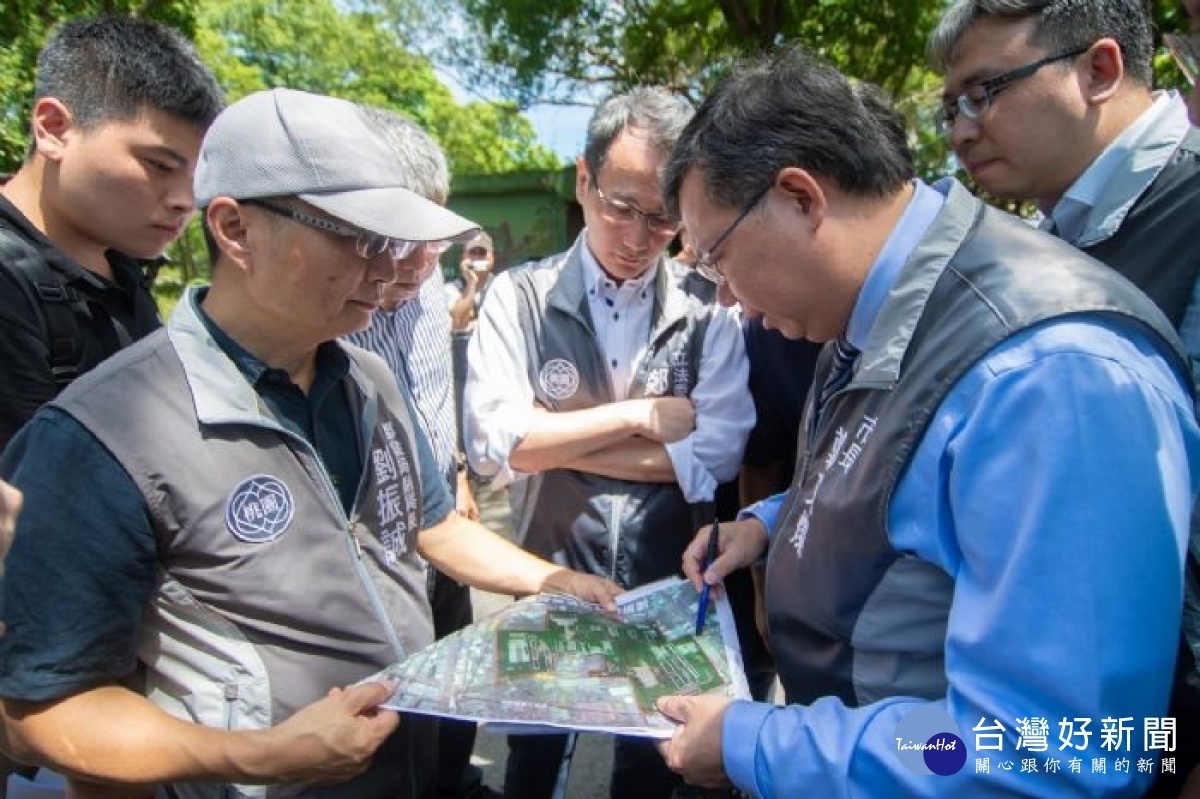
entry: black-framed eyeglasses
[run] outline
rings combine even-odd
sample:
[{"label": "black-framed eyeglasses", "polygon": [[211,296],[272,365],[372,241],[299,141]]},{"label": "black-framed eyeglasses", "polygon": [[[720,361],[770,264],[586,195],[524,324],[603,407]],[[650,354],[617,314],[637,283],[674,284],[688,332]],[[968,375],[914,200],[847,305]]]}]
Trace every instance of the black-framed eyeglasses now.
[{"label": "black-framed eyeglasses", "polygon": [[952,98],[944,98],[938,114],[938,125],[943,134],[948,134],[960,114],[971,121],[978,120],[992,104],[996,95],[1016,81],[1032,76],[1043,67],[1058,62],[1075,58],[1090,50],[1090,45],[1065,52],[1048,56],[968,87],[960,94]]},{"label": "black-framed eyeglasses", "polygon": [[695,270],[704,278],[718,285],[724,283],[724,276],[719,265],[719,261],[713,256],[716,252],[754,208],[761,202],[773,185],[769,182],[765,187],[755,194],[751,200],[747,203],[728,227],[717,237],[709,248],[699,254],[694,266]]},{"label": "black-framed eyeglasses", "polygon": [[413,254],[418,247],[424,247],[430,255],[439,255],[447,250],[452,242],[443,240],[429,241],[414,241],[390,237],[342,224],[333,220],[306,213],[298,209],[259,199],[242,199],[241,203],[261,208],[269,212],[326,233],[340,237],[354,239],[356,255],[368,261],[388,252],[393,260],[401,260]]},{"label": "black-framed eyeglasses", "polygon": [[591,179],[591,184],[602,204],[602,214],[606,220],[619,225],[627,225],[641,221],[651,234],[657,236],[672,236],[679,232],[680,221],[664,214],[654,214],[648,213],[627,202],[609,197],[603,193],[594,174]]},{"label": "black-framed eyeglasses", "polygon": [[1195,33],[1188,35],[1165,33],[1162,38],[1168,50],[1190,85],[1195,86],[1200,76],[1200,33]]}]

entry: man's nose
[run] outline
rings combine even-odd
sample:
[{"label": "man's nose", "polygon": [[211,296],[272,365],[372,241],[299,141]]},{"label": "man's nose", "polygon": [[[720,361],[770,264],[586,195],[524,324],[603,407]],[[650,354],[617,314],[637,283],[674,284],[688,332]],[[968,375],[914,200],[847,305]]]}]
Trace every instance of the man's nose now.
[{"label": "man's nose", "polygon": [[965,114],[959,113],[949,125],[947,136],[948,142],[951,148],[957,155],[961,155],[961,149],[977,140],[981,131],[979,121],[968,118]]}]

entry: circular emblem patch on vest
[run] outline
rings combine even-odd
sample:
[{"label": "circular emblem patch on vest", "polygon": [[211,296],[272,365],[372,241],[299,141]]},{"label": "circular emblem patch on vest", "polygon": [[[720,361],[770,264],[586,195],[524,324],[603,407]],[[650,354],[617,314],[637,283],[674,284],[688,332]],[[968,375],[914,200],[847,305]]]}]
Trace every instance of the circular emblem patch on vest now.
[{"label": "circular emblem patch on vest", "polygon": [[558,400],[566,399],[574,395],[579,387],[579,374],[575,364],[563,359],[553,359],[544,364],[539,374],[539,382],[543,390],[552,398]]},{"label": "circular emblem patch on vest", "polygon": [[283,534],[292,521],[295,509],[294,500],[288,488],[278,479],[269,475],[255,475],[244,480],[233,490],[227,503],[226,514],[226,524],[231,533],[240,540],[250,543],[264,543],[274,540]]}]

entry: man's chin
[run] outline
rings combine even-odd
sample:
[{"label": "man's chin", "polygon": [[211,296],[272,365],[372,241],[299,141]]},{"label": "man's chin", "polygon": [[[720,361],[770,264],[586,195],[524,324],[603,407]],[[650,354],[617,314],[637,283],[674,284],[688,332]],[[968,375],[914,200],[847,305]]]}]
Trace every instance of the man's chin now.
[{"label": "man's chin", "polygon": [[390,312],[395,310],[402,305],[416,298],[420,292],[420,287],[418,286],[413,288],[400,290],[393,289],[384,291],[379,304],[380,309]]}]

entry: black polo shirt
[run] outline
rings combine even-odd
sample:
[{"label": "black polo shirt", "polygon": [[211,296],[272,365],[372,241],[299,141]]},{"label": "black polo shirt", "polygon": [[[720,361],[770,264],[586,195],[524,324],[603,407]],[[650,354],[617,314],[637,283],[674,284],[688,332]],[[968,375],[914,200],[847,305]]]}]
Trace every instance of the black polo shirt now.
[{"label": "black polo shirt", "polygon": [[[162,325],[154,299],[142,281],[142,267],[137,260],[112,250],[107,255],[115,279],[111,281],[82,267],[65,254],[4,197],[0,196],[0,226],[32,246],[86,303],[87,312],[74,311],[78,326],[78,372],[82,375],[131,342],[140,339]],[[0,450],[5,446],[15,433],[46,402],[54,398],[60,390],[53,377],[49,346],[38,315],[22,286],[28,286],[28,280],[0,256]]]}]

